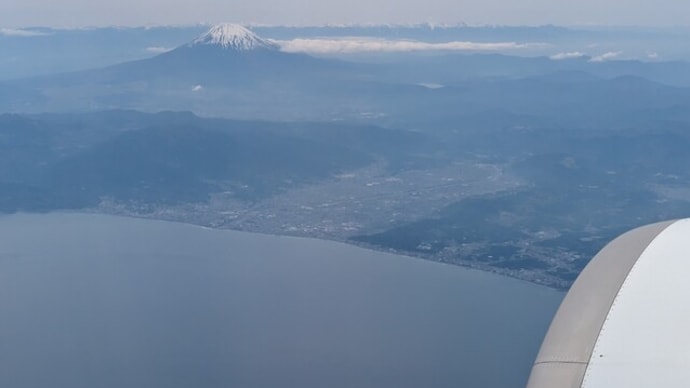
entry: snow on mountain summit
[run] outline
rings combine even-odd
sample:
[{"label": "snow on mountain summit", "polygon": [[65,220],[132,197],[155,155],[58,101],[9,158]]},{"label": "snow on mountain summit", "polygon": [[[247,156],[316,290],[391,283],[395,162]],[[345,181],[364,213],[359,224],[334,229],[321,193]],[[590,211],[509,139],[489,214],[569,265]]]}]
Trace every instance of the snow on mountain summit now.
[{"label": "snow on mountain summit", "polygon": [[227,49],[232,49],[240,51],[244,51],[260,49],[278,49],[277,45],[267,40],[261,38],[248,29],[240,25],[232,24],[221,24],[211,28],[208,32],[196,39],[190,44],[191,46],[204,45],[217,45]]}]

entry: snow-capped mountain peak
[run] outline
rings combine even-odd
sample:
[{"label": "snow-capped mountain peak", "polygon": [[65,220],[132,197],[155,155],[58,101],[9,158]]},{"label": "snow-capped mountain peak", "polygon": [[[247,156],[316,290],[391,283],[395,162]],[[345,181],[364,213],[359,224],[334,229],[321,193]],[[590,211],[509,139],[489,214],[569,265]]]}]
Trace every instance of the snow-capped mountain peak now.
[{"label": "snow-capped mountain peak", "polygon": [[206,33],[193,41],[190,46],[205,45],[217,45],[227,49],[232,49],[242,51],[261,49],[278,49],[277,45],[267,40],[261,38],[248,29],[240,25],[232,24],[221,24],[213,27]]}]

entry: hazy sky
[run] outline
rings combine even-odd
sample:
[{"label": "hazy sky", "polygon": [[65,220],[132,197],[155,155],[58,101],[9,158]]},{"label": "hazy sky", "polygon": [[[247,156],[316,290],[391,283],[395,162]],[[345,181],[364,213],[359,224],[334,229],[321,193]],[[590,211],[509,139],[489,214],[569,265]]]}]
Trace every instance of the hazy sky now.
[{"label": "hazy sky", "polygon": [[656,26],[689,25],[690,1],[684,0],[506,0],[249,0],[108,0],[16,0],[0,1],[0,27],[52,26],[65,27],[112,25],[136,25],[191,24],[201,22],[225,22],[282,24],[367,23],[406,23],[415,22],[489,24],[632,25]]}]

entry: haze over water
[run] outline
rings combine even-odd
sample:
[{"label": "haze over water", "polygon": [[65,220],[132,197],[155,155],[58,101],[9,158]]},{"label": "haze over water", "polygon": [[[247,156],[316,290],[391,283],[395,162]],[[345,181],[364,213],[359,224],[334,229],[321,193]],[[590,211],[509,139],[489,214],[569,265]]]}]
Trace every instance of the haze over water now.
[{"label": "haze over water", "polygon": [[69,387],[505,387],[523,387],[541,340],[563,294],[543,287],[482,272],[357,248],[333,242],[213,230],[182,224],[97,215],[53,214],[1,216],[0,220],[0,386],[20,388],[42,386]]}]

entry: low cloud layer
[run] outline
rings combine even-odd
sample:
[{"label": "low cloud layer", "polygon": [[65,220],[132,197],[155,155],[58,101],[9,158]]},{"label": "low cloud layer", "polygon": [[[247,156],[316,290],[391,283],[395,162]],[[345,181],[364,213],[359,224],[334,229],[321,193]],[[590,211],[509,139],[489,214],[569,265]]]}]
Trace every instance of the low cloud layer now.
[{"label": "low cloud layer", "polygon": [[38,31],[19,29],[4,28],[0,28],[0,36],[19,37],[25,37],[46,36],[51,34],[43,32]]},{"label": "low cloud layer", "polygon": [[146,52],[154,54],[159,54],[167,52],[171,50],[172,50],[172,48],[160,47],[147,47],[145,50]]},{"label": "low cloud layer", "polygon": [[390,40],[367,38],[341,38],[337,39],[309,39],[277,40],[273,41],[280,46],[282,51],[289,52],[298,52],[320,54],[341,53],[376,52],[399,52],[422,51],[499,51],[542,48],[548,45],[541,43],[492,42],[488,43],[481,42],[456,41],[441,43],[433,43],[405,40]]},{"label": "low cloud layer", "polygon": [[549,58],[553,60],[560,60],[575,59],[584,57],[585,55],[584,53],[575,51],[577,52],[565,52],[552,55]]},{"label": "low cloud layer", "polygon": [[603,62],[617,59],[622,54],[621,50],[616,52],[608,52],[598,56],[592,57],[589,62]]}]

